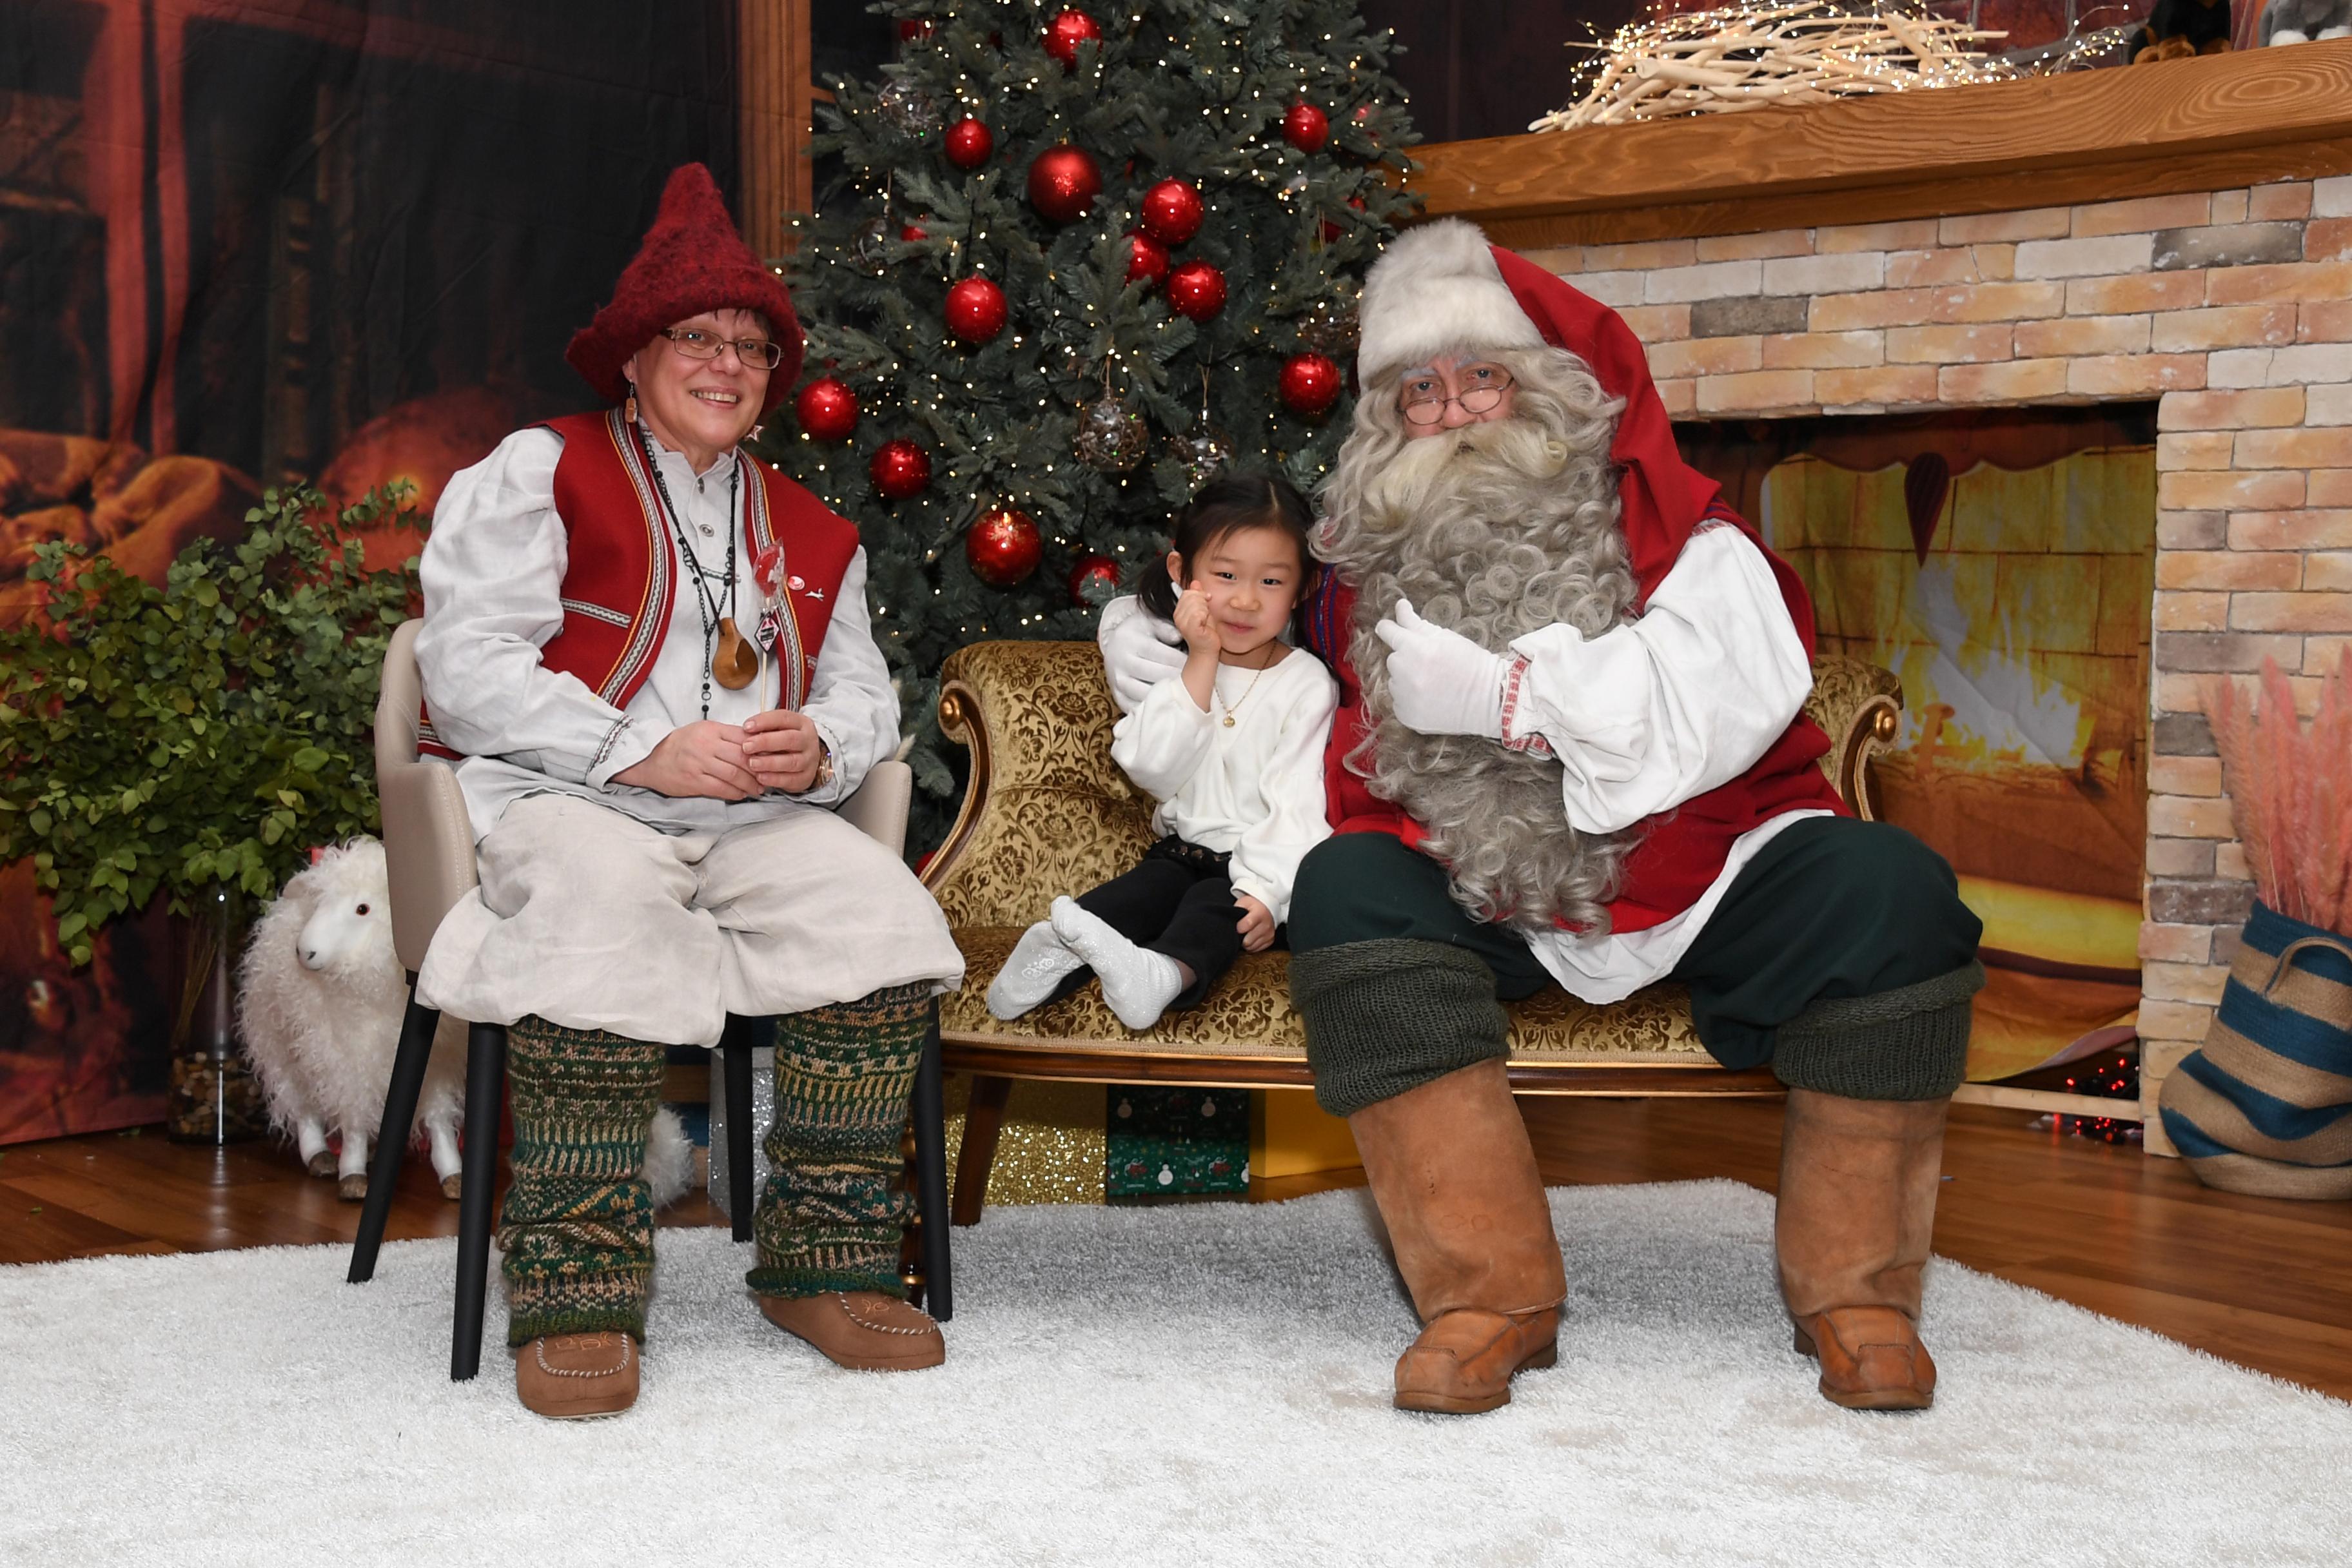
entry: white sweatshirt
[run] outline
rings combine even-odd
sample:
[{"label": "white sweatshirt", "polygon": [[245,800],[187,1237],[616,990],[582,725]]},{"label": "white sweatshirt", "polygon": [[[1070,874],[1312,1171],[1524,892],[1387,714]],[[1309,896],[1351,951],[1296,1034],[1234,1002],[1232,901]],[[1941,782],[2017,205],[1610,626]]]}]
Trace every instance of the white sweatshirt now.
[{"label": "white sweatshirt", "polygon": [[1295,649],[1263,672],[1220,665],[1210,711],[1197,707],[1181,678],[1158,684],[1141,706],[1117,722],[1111,756],[1138,785],[1161,802],[1154,816],[1154,830],[1231,856],[1230,875],[1235,891],[1258,899],[1278,924],[1286,920],[1297,866],[1308,849],[1328,836],[1323,759],[1338,695],[1337,683],[1318,659]]}]

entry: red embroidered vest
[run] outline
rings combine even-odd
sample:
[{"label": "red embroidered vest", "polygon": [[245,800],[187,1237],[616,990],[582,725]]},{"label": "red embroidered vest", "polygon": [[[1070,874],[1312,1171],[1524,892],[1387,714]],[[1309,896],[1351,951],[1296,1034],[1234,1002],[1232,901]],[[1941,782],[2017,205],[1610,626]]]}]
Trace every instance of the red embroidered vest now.
[{"label": "red embroidered vest", "polygon": [[[1847,808],[1817,763],[1831,747],[1828,735],[1801,712],[1758,762],[1739,777],[1633,826],[1639,843],[1625,859],[1622,892],[1607,905],[1612,934],[1622,934],[1656,926],[1692,907],[1721,873],[1735,840],[1779,815],[1800,809],[1827,809],[1846,816]],[[1328,572],[1304,610],[1307,642],[1336,672],[1341,693],[1326,752],[1327,814],[1333,832],[1387,832],[1416,846],[1428,830],[1393,804],[1371,795],[1364,777],[1348,767],[1345,759],[1370,732],[1360,683],[1348,660],[1355,600],[1354,588]],[[1814,624],[1808,596],[1791,570],[1764,545],[1751,526],[1717,500],[1706,512],[1706,521],[1736,525],[1766,553],[1808,656],[1814,647]],[[1657,583],[1640,584],[1644,603]]]},{"label": "red embroidered vest", "polygon": [[[643,448],[617,409],[558,418],[545,423],[565,444],[553,478],[553,505],[569,540],[566,572],[561,587],[562,626],[540,650],[543,668],[577,678],[614,708],[625,708],[648,677],[669,626],[677,575],[671,532]],[[857,531],[797,483],[747,457],[744,465],[755,479],[744,499],[751,554],[755,558],[772,542],[783,551],[776,579],[785,590],[774,665],[782,679],[779,705],[794,710],[803,706],[844,575],[859,545]],[[434,733],[428,705],[417,730],[420,752],[450,759],[459,756]]]}]

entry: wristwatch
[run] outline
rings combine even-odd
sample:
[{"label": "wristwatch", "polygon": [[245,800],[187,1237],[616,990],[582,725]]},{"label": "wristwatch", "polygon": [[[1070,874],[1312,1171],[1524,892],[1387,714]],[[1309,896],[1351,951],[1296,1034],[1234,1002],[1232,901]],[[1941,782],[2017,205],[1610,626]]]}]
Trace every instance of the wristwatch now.
[{"label": "wristwatch", "polygon": [[829,743],[820,732],[820,758],[815,777],[803,794],[823,788],[832,784],[835,777],[835,767]]}]

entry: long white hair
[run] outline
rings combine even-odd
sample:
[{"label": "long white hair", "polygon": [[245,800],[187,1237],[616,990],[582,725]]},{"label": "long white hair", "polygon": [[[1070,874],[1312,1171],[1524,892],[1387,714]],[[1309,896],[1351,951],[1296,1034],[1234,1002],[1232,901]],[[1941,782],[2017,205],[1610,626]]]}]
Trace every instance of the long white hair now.
[{"label": "long white hair", "polygon": [[1559,622],[1596,637],[1631,616],[1637,592],[1619,518],[1618,479],[1608,453],[1622,401],[1608,397],[1580,358],[1549,347],[1478,354],[1511,372],[1516,383],[1512,416],[1433,437],[1412,437],[1398,405],[1394,373],[1368,384],[1321,500],[1325,516],[1316,552],[1356,586],[1349,658],[1361,683],[1370,734],[1346,760],[1376,796],[1398,805],[1430,831],[1425,851],[1448,867],[1454,900],[1477,920],[1542,931],[1561,921],[1597,935],[1608,929],[1604,903],[1618,892],[1630,835],[1581,835],[1566,821],[1562,771],[1557,761],[1477,736],[1417,734],[1392,717],[1386,647],[1372,626],[1403,597],[1425,618],[1500,653],[1517,637]]}]

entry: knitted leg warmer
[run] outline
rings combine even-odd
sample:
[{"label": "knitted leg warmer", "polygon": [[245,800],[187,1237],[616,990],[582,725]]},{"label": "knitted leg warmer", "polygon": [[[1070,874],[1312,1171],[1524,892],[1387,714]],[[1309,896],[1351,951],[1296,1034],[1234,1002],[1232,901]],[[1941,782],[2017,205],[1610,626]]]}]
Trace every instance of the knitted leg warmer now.
[{"label": "knitted leg warmer", "polygon": [[509,1083],[515,1137],[511,1178],[498,1234],[509,1303],[509,1342],[518,1345],[546,1334],[622,1330],[642,1341],[652,1264],[653,1207],[644,1171],[647,1133],[660,1100],[666,1048],[601,1031],[566,1028],[529,1015],[509,1028]]},{"label": "knitted leg warmer", "polygon": [[1461,1068],[1507,1054],[1507,1018],[1496,998],[1494,973],[1475,952],[1444,942],[1412,939],[1377,939],[1295,952],[1288,969],[1292,999],[1306,1026],[1307,1051],[1318,1102],[1328,1113],[1346,1117]]},{"label": "knitted leg warmer", "polygon": [[1772,1064],[1777,1078],[1789,1086],[1853,1100],[1900,1101],[1935,1100],[1948,1098],[1963,1079],[1971,1024],[1971,997],[1986,984],[1982,963],[1973,960],[1961,967],[1928,980],[1869,995],[1818,1001],[1778,1028]]},{"label": "knitted leg warmer", "polygon": [[932,1014],[931,984],[919,983],[881,989],[861,999],[779,1017],[776,1036],[774,1121],[765,1143],[770,1173],[753,1222],[758,1264],[747,1278],[753,1291],[770,1297],[808,1297],[832,1291],[898,1291],[901,1232],[913,1200],[892,1184],[902,1170],[901,1135],[908,1115],[908,1098]]}]

